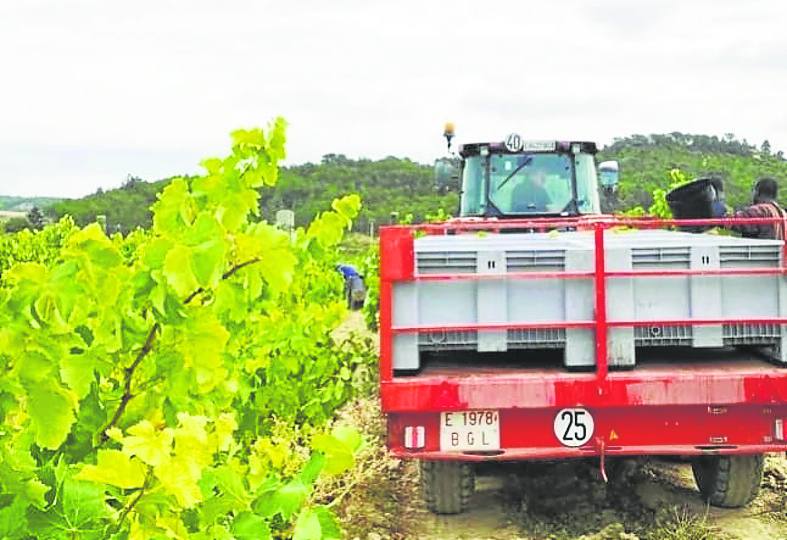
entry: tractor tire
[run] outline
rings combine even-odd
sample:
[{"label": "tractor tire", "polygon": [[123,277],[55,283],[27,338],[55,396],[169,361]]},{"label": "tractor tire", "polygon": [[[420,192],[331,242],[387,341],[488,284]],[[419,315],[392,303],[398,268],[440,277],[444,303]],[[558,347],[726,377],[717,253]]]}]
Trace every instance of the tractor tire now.
[{"label": "tractor tire", "polygon": [[466,510],[475,488],[475,472],[470,464],[461,462],[443,461],[420,461],[421,481],[424,499],[429,510],[436,514],[458,514]]},{"label": "tractor tire", "polygon": [[695,480],[701,494],[711,505],[724,508],[739,508],[749,503],[756,497],[762,481],[764,457],[761,453],[754,455],[728,456],[703,456],[692,461],[692,467]]}]

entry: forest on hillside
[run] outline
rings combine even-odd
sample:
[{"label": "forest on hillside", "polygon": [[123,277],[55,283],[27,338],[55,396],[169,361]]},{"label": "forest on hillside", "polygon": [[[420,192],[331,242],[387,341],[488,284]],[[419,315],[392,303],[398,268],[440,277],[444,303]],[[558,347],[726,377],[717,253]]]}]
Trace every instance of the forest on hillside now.
[{"label": "forest on hillside", "polygon": [[[272,222],[277,210],[288,209],[295,211],[296,226],[308,223],[338,195],[355,192],[363,196],[363,209],[354,226],[356,231],[369,231],[370,221],[377,225],[390,222],[395,212],[400,220],[411,214],[414,221],[421,221],[441,210],[450,215],[457,214],[459,193],[438,193],[435,187],[432,166],[418,163],[405,158],[389,157],[379,160],[353,159],[341,154],[326,154],[320,162],[284,167],[276,190],[262,190],[260,200],[261,217]],[[678,168],[689,178],[707,175],[719,175],[725,182],[728,204],[736,208],[748,202],[754,181],[760,176],[770,176],[787,186],[787,162],[782,151],[772,151],[767,140],[756,146],[727,133],[723,136],[694,135],[675,132],[667,134],[634,135],[618,139],[600,151],[599,160],[617,159],[621,166],[621,181],[614,210],[624,210],[637,206],[650,207],[654,189],[668,187],[670,170]],[[150,205],[155,201],[155,194],[173,179],[148,182],[130,175],[118,189],[97,192],[81,199],[61,201],[46,208],[45,213],[54,220],[69,213],[81,225],[93,222],[98,214],[105,216],[109,230],[127,232],[139,227],[148,227],[151,222]],[[787,201],[785,188],[782,201]]]},{"label": "forest on hillside", "polygon": [[616,210],[626,210],[638,206],[648,208],[653,201],[652,196],[655,189],[668,187],[669,181],[668,172],[673,169],[680,169],[688,179],[704,176],[718,176],[724,181],[727,203],[734,208],[749,204],[753,185],[757,178],[767,176],[775,178],[783,188],[779,195],[783,205],[787,200],[787,162],[782,151],[773,152],[767,139],[759,146],[752,145],[745,140],[739,141],[730,132],[722,137],[702,135],[692,135],[675,132],[661,135],[634,135],[616,140],[599,153],[599,161],[615,159],[620,163],[621,177],[616,206]]},{"label": "forest on hillside", "polygon": [[[368,231],[371,221],[377,226],[391,222],[391,212],[398,212],[401,217],[412,214],[415,221],[421,221],[441,208],[451,214],[458,207],[459,193],[438,194],[435,188],[432,166],[417,163],[405,158],[388,157],[380,160],[352,159],[340,154],[329,154],[322,157],[321,163],[310,163],[282,168],[276,189],[260,191],[260,208],[262,218],[272,222],[278,209],[294,210],[296,226],[306,225],[335,198],[348,193],[360,193],[363,198],[363,209],[353,225],[356,231]],[[108,228],[113,231],[127,232],[138,227],[149,227],[151,223],[150,205],[155,201],[156,193],[173,179],[148,182],[130,176],[119,189],[98,192],[80,199],[62,201],[46,209],[47,215],[55,220],[67,214],[73,216],[77,224],[83,225],[94,221],[97,215],[105,216]]]}]

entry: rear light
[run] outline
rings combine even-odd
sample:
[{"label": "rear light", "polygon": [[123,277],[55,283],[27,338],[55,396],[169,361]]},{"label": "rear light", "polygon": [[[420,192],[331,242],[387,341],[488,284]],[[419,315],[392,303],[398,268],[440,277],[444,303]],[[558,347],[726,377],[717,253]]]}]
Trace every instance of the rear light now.
[{"label": "rear light", "polygon": [[776,419],[774,423],[774,438],[780,441],[784,441],[784,424],[783,419]]},{"label": "rear light", "polygon": [[408,449],[421,449],[425,447],[425,426],[406,426],[404,432],[404,446]]}]

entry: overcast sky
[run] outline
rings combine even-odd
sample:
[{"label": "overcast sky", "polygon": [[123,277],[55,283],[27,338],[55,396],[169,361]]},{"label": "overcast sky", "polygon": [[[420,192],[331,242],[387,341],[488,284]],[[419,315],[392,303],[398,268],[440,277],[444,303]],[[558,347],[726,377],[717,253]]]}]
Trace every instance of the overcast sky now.
[{"label": "overcast sky", "polygon": [[774,149],[787,149],[787,1],[660,1],[650,0],[548,1],[311,1],[0,0],[0,194],[78,196],[121,184],[128,173],[150,180],[195,171],[201,158],[225,153],[231,129],[264,124],[278,114],[289,120],[288,163],[315,161],[328,152],[375,158],[396,154],[427,163],[443,152],[442,127],[446,119],[456,122],[459,140],[499,140],[513,130],[528,138],[583,138],[606,143],[616,136],[677,131],[721,135],[729,131],[758,144],[767,138]]}]

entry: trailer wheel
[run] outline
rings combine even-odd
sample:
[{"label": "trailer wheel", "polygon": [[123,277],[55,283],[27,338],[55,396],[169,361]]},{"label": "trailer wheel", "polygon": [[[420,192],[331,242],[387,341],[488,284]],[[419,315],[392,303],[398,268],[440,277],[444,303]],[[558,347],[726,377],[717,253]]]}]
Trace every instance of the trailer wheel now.
[{"label": "trailer wheel", "polygon": [[442,461],[420,461],[421,482],[425,501],[429,510],[437,514],[457,514],[463,512],[467,507],[475,488],[475,472],[470,464],[460,462]]},{"label": "trailer wheel", "polygon": [[725,508],[737,508],[746,505],[756,497],[762,480],[764,457],[761,453],[756,455],[728,456],[703,456],[692,461],[693,474],[699,490],[705,499],[712,505]]}]

